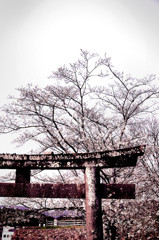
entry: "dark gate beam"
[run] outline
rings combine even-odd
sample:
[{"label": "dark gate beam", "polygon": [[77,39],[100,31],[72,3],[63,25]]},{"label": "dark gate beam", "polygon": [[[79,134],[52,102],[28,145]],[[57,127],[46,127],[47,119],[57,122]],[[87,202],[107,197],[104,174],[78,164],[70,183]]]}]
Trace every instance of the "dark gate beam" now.
[{"label": "dark gate beam", "polygon": [[[17,183],[0,183],[0,196],[3,197],[17,197],[38,198],[79,198],[84,199],[85,197],[85,184],[58,184],[60,183],[54,184],[49,184]],[[135,185],[133,184],[101,184],[99,185],[100,189],[99,194],[101,198],[106,199],[134,199],[135,197]]]},{"label": "dark gate beam", "polygon": [[145,146],[139,146],[137,147],[124,149],[109,151],[98,152],[90,153],[68,154],[55,154],[57,155],[52,154],[30,155],[5,154],[0,154],[0,169],[15,169],[20,168],[41,169],[73,169],[71,168],[78,169],[84,169],[87,167],[111,168],[120,167],[129,167],[136,166],[138,156],[143,155]]}]

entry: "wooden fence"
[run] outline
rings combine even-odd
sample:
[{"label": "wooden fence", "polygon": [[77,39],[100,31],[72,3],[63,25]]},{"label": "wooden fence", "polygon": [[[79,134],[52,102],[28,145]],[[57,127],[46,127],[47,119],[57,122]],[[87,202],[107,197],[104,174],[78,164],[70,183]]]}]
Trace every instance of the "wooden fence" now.
[{"label": "wooden fence", "polygon": [[78,220],[79,219],[75,220],[60,220],[48,221],[46,222],[46,226],[84,226],[86,225],[86,221],[82,220]]}]

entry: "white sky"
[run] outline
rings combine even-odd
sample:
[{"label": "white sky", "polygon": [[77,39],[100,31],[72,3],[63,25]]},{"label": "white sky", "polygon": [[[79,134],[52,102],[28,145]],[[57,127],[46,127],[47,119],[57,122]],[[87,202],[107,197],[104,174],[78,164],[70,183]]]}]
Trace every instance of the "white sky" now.
[{"label": "white sky", "polygon": [[[15,88],[31,83],[43,85],[52,82],[48,78],[52,71],[60,66],[74,61],[79,56],[80,48],[101,54],[107,53],[112,58],[112,62],[118,69],[134,76],[141,77],[151,73],[159,75],[159,49],[158,45],[159,41],[159,0],[61,0],[0,0],[0,78],[1,82],[0,93],[0,106],[6,103],[8,95],[15,93]],[[11,142],[10,136],[4,135],[0,135],[0,152],[20,152],[24,153],[30,150],[30,146],[18,149]]]}]

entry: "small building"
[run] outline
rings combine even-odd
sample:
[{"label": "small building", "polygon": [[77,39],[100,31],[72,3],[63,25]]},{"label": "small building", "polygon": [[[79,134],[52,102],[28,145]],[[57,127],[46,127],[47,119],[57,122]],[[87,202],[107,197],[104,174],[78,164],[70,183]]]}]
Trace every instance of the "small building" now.
[{"label": "small building", "polygon": [[12,237],[14,233],[15,229],[14,228],[9,226],[5,226],[4,228],[3,226],[2,236],[2,240],[11,240]]}]

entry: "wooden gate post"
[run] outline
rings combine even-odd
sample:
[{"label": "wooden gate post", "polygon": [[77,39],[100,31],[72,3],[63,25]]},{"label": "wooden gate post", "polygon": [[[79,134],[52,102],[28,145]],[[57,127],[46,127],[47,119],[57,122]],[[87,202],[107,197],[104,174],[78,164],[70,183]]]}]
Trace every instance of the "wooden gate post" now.
[{"label": "wooden gate post", "polygon": [[30,183],[30,168],[17,168],[16,171],[16,177],[15,182],[18,183]]},{"label": "wooden gate post", "polygon": [[85,172],[85,188],[86,208],[86,222],[87,236],[87,240],[103,240],[103,232],[102,219],[101,202],[100,191],[99,193],[100,185],[100,173],[99,168],[95,167],[86,167]]}]

